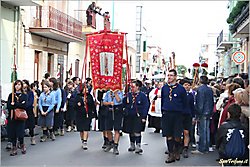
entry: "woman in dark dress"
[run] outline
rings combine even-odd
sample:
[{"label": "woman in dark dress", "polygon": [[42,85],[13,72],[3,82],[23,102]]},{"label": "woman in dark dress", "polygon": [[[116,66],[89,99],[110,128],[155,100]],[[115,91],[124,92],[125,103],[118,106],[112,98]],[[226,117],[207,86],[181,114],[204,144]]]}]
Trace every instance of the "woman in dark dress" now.
[{"label": "woman in dark dress", "polygon": [[[94,101],[92,95],[88,93],[89,92],[84,93],[85,89],[85,87],[76,97],[75,101],[76,117],[76,123],[77,131],[80,132],[80,136],[82,143],[82,147],[85,151],[86,150],[88,149],[87,145],[88,133],[90,131],[90,127],[91,121],[94,116],[96,111]],[[85,95],[86,93],[86,98],[84,97]]]},{"label": "woman in dark dress", "polygon": [[27,96],[23,91],[23,82],[20,80],[16,80],[14,84],[14,100],[12,99],[13,97],[11,92],[9,95],[7,104],[7,108],[10,114],[9,115],[7,128],[9,137],[12,144],[11,153],[10,151],[10,156],[14,156],[17,155],[17,140],[19,141],[21,146],[21,150],[22,154],[25,154],[26,152],[26,148],[24,142],[24,135],[25,125],[25,121],[17,120],[15,120],[15,109],[26,109],[27,101]]}]

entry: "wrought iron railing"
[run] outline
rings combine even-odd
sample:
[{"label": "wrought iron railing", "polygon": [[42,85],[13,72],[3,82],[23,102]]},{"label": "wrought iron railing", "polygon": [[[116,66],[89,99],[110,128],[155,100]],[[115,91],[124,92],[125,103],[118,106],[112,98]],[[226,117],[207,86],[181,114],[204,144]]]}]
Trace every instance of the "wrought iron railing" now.
[{"label": "wrought iron railing", "polygon": [[50,6],[46,7],[43,6],[43,7],[35,9],[37,10],[37,13],[41,13],[41,17],[35,18],[34,27],[48,28],[52,28],[59,31],[66,33],[66,34],[80,38],[82,38],[82,22],[81,22],[73,17],[62,12],[61,11]]},{"label": "wrought iron railing", "polygon": [[230,31],[232,34],[236,32],[237,28],[248,18],[249,18],[249,5],[247,5],[238,16],[237,16],[232,25],[229,26]]}]

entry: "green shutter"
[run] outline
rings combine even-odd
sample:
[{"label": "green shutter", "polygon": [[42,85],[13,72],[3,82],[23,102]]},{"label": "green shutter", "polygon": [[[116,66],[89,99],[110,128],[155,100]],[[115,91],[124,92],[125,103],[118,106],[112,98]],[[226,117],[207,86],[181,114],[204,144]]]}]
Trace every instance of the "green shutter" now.
[{"label": "green shutter", "polygon": [[146,41],[143,41],[143,52],[146,52]]}]

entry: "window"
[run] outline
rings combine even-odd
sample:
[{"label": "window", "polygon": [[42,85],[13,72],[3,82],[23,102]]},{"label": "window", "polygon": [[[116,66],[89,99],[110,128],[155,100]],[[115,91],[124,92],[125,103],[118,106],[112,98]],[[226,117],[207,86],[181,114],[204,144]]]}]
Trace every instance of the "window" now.
[{"label": "window", "polygon": [[39,58],[41,57],[42,53],[43,52],[39,51],[35,50],[35,53],[34,57],[35,55],[34,60],[34,80],[37,81],[39,80],[39,75],[40,77],[39,72],[40,72],[39,67],[40,69],[39,65],[40,63]]},{"label": "window", "polygon": [[142,18],[141,20],[142,16],[142,6],[137,6],[136,9],[136,30],[137,32],[141,32],[141,22]]},{"label": "window", "polygon": [[140,71],[140,60],[141,56],[137,55],[136,58],[136,73],[139,73]]},{"label": "window", "polygon": [[141,52],[141,34],[136,34],[136,48],[137,54],[140,54]]},{"label": "window", "polygon": [[52,58],[53,54],[49,53],[48,54],[47,68],[47,72],[51,74],[52,74],[52,62],[53,64]]},{"label": "window", "polygon": [[62,86],[63,83],[63,80],[64,76],[63,75],[64,61],[64,55],[58,55],[58,59],[57,62],[58,60],[57,72],[56,77],[60,79],[59,80]]}]

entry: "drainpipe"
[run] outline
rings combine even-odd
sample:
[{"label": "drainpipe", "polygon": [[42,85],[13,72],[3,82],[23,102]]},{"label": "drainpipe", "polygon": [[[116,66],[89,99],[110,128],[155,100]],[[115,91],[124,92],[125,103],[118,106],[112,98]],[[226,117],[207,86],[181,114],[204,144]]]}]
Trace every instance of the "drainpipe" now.
[{"label": "drainpipe", "polygon": [[17,7],[17,10],[15,12],[17,17],[16,20],[17,26],[16,41],[15,40],[16,44],[16,49],[17,61],[19,56],[20,55],[22,54],[19,54],[19,52],[20,48],[19,50],[19,44],[20,30],[20,23],[19,25],[20,17],[20,7]]},{"label": "drainpipe", "polygon": [[[66,58],[67,56],[66,61],[66,78],[70,77],[68,76],[69,74],[68,68],[69,56],[69,43],[67,43],[67,53]],[[62,85],[63,85],[63,84],[62,83]]]},{"label": "drainpipe", "polygon": [[20,7],[14,7],[14,35],[13,50],[13,63],[14,61],[14,51],[16,54],[16,60],[15,60],[17,67],[19,67],[18,64],[19,64],[18,60],[19,56],[19,51],[18,47],[19,47],[18,41],[20,33],[19,28],[19,17]]}]

